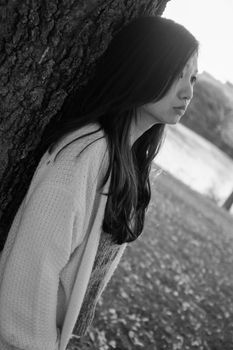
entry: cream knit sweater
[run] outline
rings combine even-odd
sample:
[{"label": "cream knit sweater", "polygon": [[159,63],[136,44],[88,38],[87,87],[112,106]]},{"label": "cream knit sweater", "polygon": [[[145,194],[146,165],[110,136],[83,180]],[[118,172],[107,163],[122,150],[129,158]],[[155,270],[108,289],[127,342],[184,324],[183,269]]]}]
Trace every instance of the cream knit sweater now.
[{"label": "cream knit sweater", "polygon": [[[72,140],[81,135],[98,129],[98,124],[91,124],[66,136],[52,154],[45,153],[35,172],[28,191],[16,215],[9,233],[0,261],[0,350],[64,350],[72,333],[73,328],[78,317],[90,278],[100,238],[102,224],[107,197],[100,194],[97,190],[104,176],[108,164],[107,143],[102,131],[75,141],[69,145]],[[126,245],[122,245],[105,278],[104,285],[106,285],[119,261]],[[58,151],[66,144],[69,144],[58,156],[54,163],[53,160]],[[87,147],[80,155],[76,157],[86,146],[96,139],[98,140]],[[108,192],[108,182],[102,192]]]}]

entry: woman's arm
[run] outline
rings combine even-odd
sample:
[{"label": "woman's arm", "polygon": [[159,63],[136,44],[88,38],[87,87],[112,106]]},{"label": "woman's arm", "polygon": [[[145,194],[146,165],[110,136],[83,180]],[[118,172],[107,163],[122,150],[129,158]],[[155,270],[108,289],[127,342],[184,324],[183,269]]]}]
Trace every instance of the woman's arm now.
[{"label": "woman's arm", "polygon": [[59,273],[69,260],[72,241],[72,233],[75,211],[72,193],[65,189],[51,183],[46,183],[37,187],[31,195],[23,211],[22,217],[12,249],[6,262],[2,278],[0,293],[0,338],[7,344],[17,349],[44,350],[57,350],[59,338],[56,323],[57,296],[59,281]]}]

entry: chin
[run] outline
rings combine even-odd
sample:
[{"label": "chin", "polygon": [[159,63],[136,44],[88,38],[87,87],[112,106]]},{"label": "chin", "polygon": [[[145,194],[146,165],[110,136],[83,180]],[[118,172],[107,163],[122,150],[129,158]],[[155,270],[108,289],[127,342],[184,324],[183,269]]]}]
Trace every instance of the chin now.
[{"label": "chin", "polygon": [[178,122],[179,124],[179,122],[181,118],[182,117],[178,116],[177,117],[172,119],[170,122],[166,123],[167,124],[172,125],[176,125]]}]

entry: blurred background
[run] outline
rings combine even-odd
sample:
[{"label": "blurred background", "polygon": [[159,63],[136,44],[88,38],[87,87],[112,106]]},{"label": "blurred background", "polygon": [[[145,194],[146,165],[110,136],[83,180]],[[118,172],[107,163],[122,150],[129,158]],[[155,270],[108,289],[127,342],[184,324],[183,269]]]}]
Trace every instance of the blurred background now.
[{"label": "blurred background", "polygon": [[[220,2],[216,0],[177,0],[169,1],[163,16],[174,20],[182,24],[190,30],[200,42],[199,63],[199,77],[194,89],[194,97],[180,125],[168,127],[166,140],[163,148],[156,161],[161,167],[191,187],[213,199],[219,205],[223,205],[233,190],[233,71],[232,67],[233,57],[233,46],[231,37],[233,28],[231,16],[233,12],[233,1],[227,0]],[[229,210],[233,214],[233,206],[229,204]]]}]

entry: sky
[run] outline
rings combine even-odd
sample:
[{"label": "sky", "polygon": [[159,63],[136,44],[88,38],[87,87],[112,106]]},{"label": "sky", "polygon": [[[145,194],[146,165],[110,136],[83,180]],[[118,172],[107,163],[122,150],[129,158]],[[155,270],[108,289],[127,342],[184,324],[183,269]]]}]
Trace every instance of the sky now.
[{"label": "sky", "polygon": [[166,9],[163,14],[163,17],[170,18],[183,25],[196,37],[200,44],[199,55],[199,72],[206,71],[214,77],[224,83],[227,81],[233,82],[233,0],[170,0],[167,4]]}]

